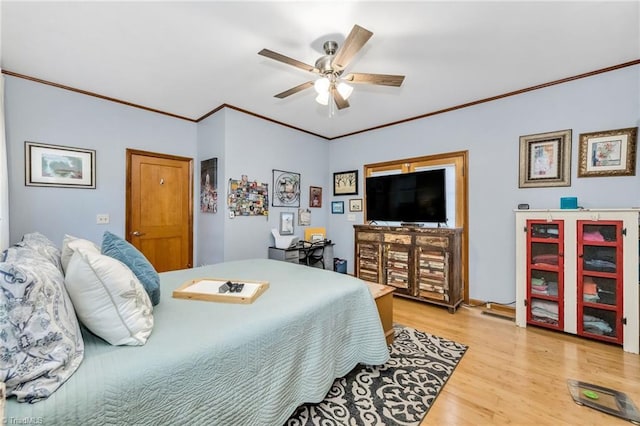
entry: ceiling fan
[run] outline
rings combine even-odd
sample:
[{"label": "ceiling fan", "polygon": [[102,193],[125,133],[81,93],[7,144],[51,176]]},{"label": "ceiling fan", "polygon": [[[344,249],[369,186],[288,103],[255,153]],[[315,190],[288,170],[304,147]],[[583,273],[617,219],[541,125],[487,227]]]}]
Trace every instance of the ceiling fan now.
[{"label": "ceiling fan", "polygon": [[400,87],[405,77],[401,75],[373,74],[369,73],[350,73],[342,75],[351,60],[362,48],[371,37],[373,33],[355,24],[342,46],[338,49],[338,43],[334,41],[326,41],[323,46],[326,55],[320,57],[313,66],[291,58],[268,49],[262,49],[258,54],[321,76],[317,80],[306,82],[280,93],[274,97],[282,99],[313,86],[318,94],[316,101],[323,105],[329,105],[332,99],[339,110],[349,107],[348,97],[352,94],[353,89],[348,83],[369,84]]}]

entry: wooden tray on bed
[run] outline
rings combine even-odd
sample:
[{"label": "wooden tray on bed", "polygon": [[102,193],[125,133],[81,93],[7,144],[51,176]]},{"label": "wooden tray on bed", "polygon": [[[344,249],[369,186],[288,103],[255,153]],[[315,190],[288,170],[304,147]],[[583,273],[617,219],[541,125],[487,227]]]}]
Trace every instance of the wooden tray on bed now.
[{"label": "wooden tray on bed", "polygon": [[[269,283],[265,281],[237,280],[233,280],[217,278],[198,278],[189,280],[173,291],[172,297],[177,298],[230,303],[250,304],[269,288]],[[228,281],[235,283],[243,283],[245,288],[239,293],[218,293],[219,287]]]}]

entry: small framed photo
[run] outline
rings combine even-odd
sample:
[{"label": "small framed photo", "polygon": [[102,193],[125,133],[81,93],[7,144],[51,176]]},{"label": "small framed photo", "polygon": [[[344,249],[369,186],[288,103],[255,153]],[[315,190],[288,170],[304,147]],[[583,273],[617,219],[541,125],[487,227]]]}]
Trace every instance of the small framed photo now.
[{"label": "small framed photo", "polygon": [[95,150],[37,143],[26,141],[25,146],[25,186],[40,186],[96,189]]},{"label": "small framed photo", "polygon": [[309,205],[309,207],[318,207],[316,208],[322,207],[322,188],[320,187],[310,186]]},{"label": "small framed photo", "polygon": [[358,195],[358,173],[357,169],[352,171],[338,172],[333,174],[334,182],[333,196],[344,195]]},{"label": "small framed photo", "polygon": [[580,134],[579,147],[579,162],[578,177],[635,176],[637,135],[638,127]]},{"label": "small framed photo", "polygon": [[349,211],[352,212],[359,212],[363,211],[362,200],[363,199],[350,199],[349,202]]},{"label": "small framed photo", "polygon": [[298,209],[298,225],[301,226],[309,226],[311,222],[311,210],[307,208],[302,208]]},{"label": "small framed photo", "polygon": [[519,188],[570,186],[570,171],[571,151],[572,129],[522,136],[520,138],[520,161]]},{"label": "small framed photo", "polygon": [[279,231],[280,235],[294,235],[294,212],[280,212],[280,218]]},{"label": "small framed photo", "polygon": [[344,202],[342,201],[332,201],[331,206],[332,210],[332,214],[343,214],[344,212]]}]

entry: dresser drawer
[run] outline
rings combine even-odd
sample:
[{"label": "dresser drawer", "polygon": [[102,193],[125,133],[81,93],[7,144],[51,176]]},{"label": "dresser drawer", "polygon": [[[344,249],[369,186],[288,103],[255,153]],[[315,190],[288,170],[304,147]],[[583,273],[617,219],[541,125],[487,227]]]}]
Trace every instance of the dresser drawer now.
[{"label": "dresser drawer", "polygon": [[408,245],[411,244],[412,236],[410,235],[403,235],[397,234],[385,233],[383,237],[385,243],[389,243],[402,244]]},{"label": "dresser drawer", "polygon": [[284,252],[284,260],[290,262],[295,262],[297,263],[299,259],[299,251],[297,250],[288,250]]},{"label": "dresser drawer", "polygon": [[420,235],[416,237],[416,245],[425,245],[446,248],[449,246],[449,238],[445,237],[435,236],[430,236]]},{"label": "dresser drawer", "polygon": [[380,234],[378,233],[364,232],[358,232],[356,238],[357,240],[362,241],[380,241]]}]

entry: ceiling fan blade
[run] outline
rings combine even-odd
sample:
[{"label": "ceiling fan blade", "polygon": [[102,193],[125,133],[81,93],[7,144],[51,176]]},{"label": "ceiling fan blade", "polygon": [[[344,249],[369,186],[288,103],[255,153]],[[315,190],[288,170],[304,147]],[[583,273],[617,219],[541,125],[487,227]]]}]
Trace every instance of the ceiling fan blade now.
[{"label": "ceiling fan blade", "polygon": [[273,96],[282,99],[301,91],[313,86],[315,84],[314,83],[310,81],[301,84],[285,91],[275,95]]},{"label": "ceiling fan blade", "polygon": [[330,91],[333,98],[338,109],[339,110],[341,110],[350,106],[347,100],[346,101],[335,87],[331,87]]},{"label": "ceiling fan blade", "polygon": [[342,70],[346,67],[351,60],[360,50],[371,37],[373,33],[355,24],[353,28],[345,40],[344,44],[339,48],[334,57],[331,64],[333,69]]},{"label": "ceiling fan blade", "polygon": [[315,67],[297,60],[291,58],[268,49],[262,49],[258,54],[283,63],[297,67],[306,71],[318,73],[318,71]]},{"label": "ceiling fan blade", "polygon": [[345,76],[341,77],[346,81],[353,83],[370,84],[390,86],[400,87],[405,77],[406,76],[400,75],[373,74],[367,73],[350,73]]}]

